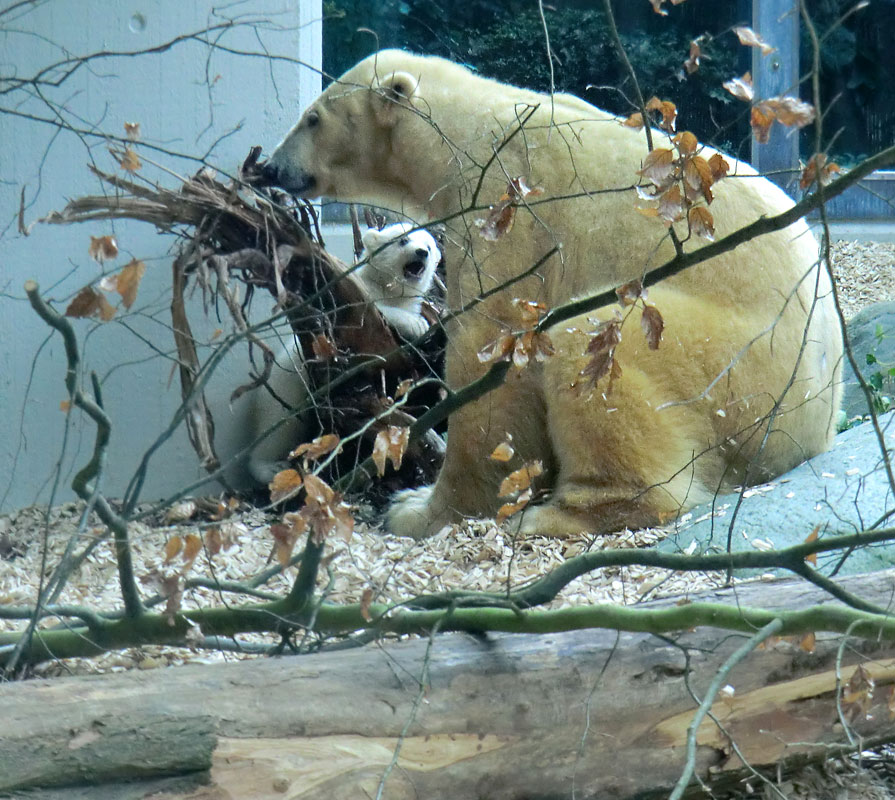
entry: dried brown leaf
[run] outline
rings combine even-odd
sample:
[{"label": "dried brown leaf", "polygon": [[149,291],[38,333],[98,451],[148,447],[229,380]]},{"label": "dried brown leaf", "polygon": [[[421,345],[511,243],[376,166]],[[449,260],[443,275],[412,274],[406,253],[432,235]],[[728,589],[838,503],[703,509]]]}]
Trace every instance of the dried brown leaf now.
[{"label": "dried brown leaf", "polygon": [[681,155],[689,156],[696,152],[699,146],[698,138],[691,131],[683,131],[676,135],[672,140]]},{"label": "dried brown leaf", "polygon": [[164,563],[171,563],[181,551],[183,547],[183,540],[180,536],[176,535],[170,537],[167,541],[165,547]]},{"label": "dried brown leaf", "polygon": [[715,232],[713,215],[705,206],[693,206],[688,213],[688,220],[691,232],[695,235],[713,242]]},{"label": "dried brown leaf", "polygon": [[729,164],[720,153],[715,153],[709,158],[708,163],[711,170],[714,181],[717,182],[726,176],[730,168]]},{"label": "dried brown leaf", "polygon": [[194,517],[198,509],[197,503],[194,500],[188,499],[173,503],[166,511],[164,517],[165,524],[172,524],[189,520]]},{"label": "dried brown leaf", "polygon": [[647,339],[649,349],[653,350],[657,350],[659,346],[664,328],[664,321],[660,312],[655,306],[645,304],[641,318],[641,327]]},{"label": "dried brown leaf", "polygon": [[318,459],[322,456],[332,452],[338,445],[340,441],[340,437],[334,433],[330,433],[316,438],[310,442],[301,444],[291,451],[288,457],[291,459],[296,459],[300,457],[304,457],[305,462]]},{"label": "dried brown leaf", "polygon": [[626,127],[637,129],[643,128],[644,124],[643,116],[641,112],[635,112],[627,117],[621,124]]},{"label": "dried brown leaf", "polygon": [[758,143],[763,144],[768,143],[770,136],[770,129],[776,117],[772,108],[764,102],[753,106],[750,112],[750,124],[755,138]]},{"label": "dried brown leaf", "polygon": [[644,105],[647,111],[657,111],[660,115],[661,119],[659,123],[659,127],[669,133],[673,133],[675,129],[677,113],[676,105],[670,101],[660,99],[654,96]]},{"label": "dried brown leaf", "polygon": [[629,306],[635,304],[640,297],[645,297],[645,293],[642,286],[642,282],[639,279],[635,279],[616,288],[616,294],[618,298],[619,304],[623,307]]},{"label": "dried brown leaf", "polygon": [[116,282],[115,289],[122,298],[122,304],[127,310],[132,306],[136,298],[139,286],[145,272],[146,266],[143,261],[136,259],[132,259],[128,264],[123,267],[116,277]]},{"label": "dried brown leaf", "polygon": [[697,41],[690,41],[689,57],[682,63],[687,74],[693,74],[698,71],[701,59],[701,47]]},{"label": "dried brown leaf", "polygon": [[363,590],[360,602],[360,613],[363,619],[367,622],[372,622],[372,616],[370,612],[370,606],[372,602],[374,594],[373,590],[368,587]]},{"label": "dried brown leaf", "polygon": [[665,148],[656,148],[650,152],[644,160],[642,169],[637,173],[657,186],[664,186],[674,171],[674,153],[671,149]]},{"label": "dried brown leaf", "polygon": [[528,489],[519,495],[516,501],[505,503],[499,508],[496,517],[496,521],[500,523],[522,510],[527,506],[531,499],[532,495],[531,489]]},{"label": "dried brown leaf", "polygon": [[535,460],[527,463],[522,467],[514,471],[504,479],[500,485],[498,492],[498,497],[504,497],[517,494],[530,488],[532,480],[543,473],[543,463],[539,460]]},{"label": "dried brown leaf", "polygon": [[181,556],[185,566],[184,572],[189,570],[202,548],[202,541],[201,537],[191,532],[184,537],[184,544]]},{"label": "dried brown leaf", "polygon": [[505,360],[512,354],[515,344],[515,337],[511,334],[504,334],[488,344],[477,353],[477,357],[481,363],[487,363]]},{"label": "dried brown leaf", "polygon": [[211,527],[206,530],[204,536],[205,547],[209,557],[214,557],[223,549],[223,537],[220,529],[216,527]]},{"label": "dried brown leaf", "polygon": [[381,478],[385,474],[386,464],[389,460],[394,470],[399,470],[409,441],[409,427],[399,426],[388,426],[377,434],[374,444],[372,456],[378,474]]},{"label": "dried brown leaf", "polygon": [[127,138],[132,141],[138,141],[140,138],[140,123],[124,122],[124,128]]},{"label": "dried brown leaf", "polygon": [[725,89],[737,99],[746,102],[751,102],[754,97],[754,90],[751,73],[747,71],[741,78],[734,77],[722,83],[723,88]]},{"label": "dried brown leaf", "polygon": [[760,48],[762,55],[768,55],[777,49],[766,42],[751,28],[744,26],[738,26],[733,29],[741,44],[746,46]]},{"label": "dried brown leaf", "polygon": [[315,336],[311,343],[312,352],[316,358],[325,361],[330,361],[337,357],[339,352],[335,343],[327,336],[321,333]]},{"label": "dried brown leaf", "polygon": [[510,442],[511,438],[508,433],[508,439],[498,445],[492,452],[489,457],[490,459],[501,462],[508,462],[513,456],[515,452]]},{"label": "dried brown leaf", "polygon": [[276,504],[294,496],[299,490],[303,484],[302,476],[294,469],[287,469],[276,473],[269,485],[270,496],[272,504]]},{"label": "dried brown leaf", "polygon": [[110,235],[96,237],[90,235],[90,244],[88,248],[88,252],[91,258],[101,263],[106,260],[116,258],[118,254],[118,247],[115,237]]},{"label": "dried brown leaf", "polygon": [[816,183],[825,185],[831,181],[833,175],[840,172],[840,168],[835,162],[827,161],[827,156],[822,153],[816,153],[808,162],[800,177],[800,188],[807,189]]},{"label": "dried brown leaf", "polygon": [[[804,541],[807,544],[818,540],[820,525],[816,525],[812,531]],[[804,560],[812,565],[817,566],[817,552],[806,555]]]}]

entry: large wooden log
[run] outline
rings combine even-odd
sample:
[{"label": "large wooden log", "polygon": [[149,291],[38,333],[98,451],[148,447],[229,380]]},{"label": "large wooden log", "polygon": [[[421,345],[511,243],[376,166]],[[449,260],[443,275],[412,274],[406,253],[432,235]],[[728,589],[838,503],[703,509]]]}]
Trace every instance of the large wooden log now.
[{"label": "large wooden log", "polygon": [[[562,796],[620,798],[673,785],[683,769],[686,732],[696,706],[684,683],[688,668],[691,689],[701,697],[718,668],[744,638],[704,628],[677,636],[677,644],[689,648],[689,666],[681,648],[655,636],[594,630],[535,636],[440,636],[430,647],[424,639],[312,656],[0,685],[0,792],[39,786],[93,784],[95,795],[68,788],[35,796],[141,798],[154,791],[153,798],[354,799],[376,796],[378,784],[398,754],[381,796],[389,800],[455,798],[521,799]],[[728,734],[751,765],[762,766],[799,753],[823,752],[848,739],[836,703],[836,659],[843,637],[819,637],[813,654],[788,641],[751,653],[729,676],[736,693],[713,707],[725,730],[706,720],[698,733],[697,774],[704,778],[742,771]],[[861,663],[877,684],[869,702],[840,704],[854,737],[895,737],[890,700],[895,677],[895,644],[851,640],[841,651],[841,678],[847,682]],[[697,598],[791,610],[826,601],[826,596],[804,582],[755,583]],[[886,606],[895,592],[894,570],[846,579],[841,583],[869,600]],[[160,778],[190,772],[207,785],[187,790]]]}]

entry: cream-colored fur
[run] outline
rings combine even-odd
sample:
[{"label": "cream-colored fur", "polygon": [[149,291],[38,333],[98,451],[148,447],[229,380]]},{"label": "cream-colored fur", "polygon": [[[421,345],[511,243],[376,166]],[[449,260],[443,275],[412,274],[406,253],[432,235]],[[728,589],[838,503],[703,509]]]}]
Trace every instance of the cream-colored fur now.
[{"label": "cream-colored fur", "polygon": [[[541,458],[546,469],[542,486],[553,490],[549,501],[523,513],[522,531],[559,535],[640,525],[667,518],[735,483],[764,480],[829,447],[839,398],[838,371],[843,347],[825,272],[817,269],[817,246],[805,222],[798,222],[785,230],[753,240],[650,289],[649,301],[659,308],[667,324],[660,349],[649,351],[635,316],[625,325],[616,357],[624,372],[606,397],[606,378],[588,395],[570,388],[587,362],[588,332],[614,312],[608,308],[561,323],[550,331],[557,353],[543,363],[510,373],[501,387],[450,417],[446,461],[434,487],[402,493],[392,507],[388,522],[395,533],[422,537],[463,516],[492,515],[503,501],[496,496],[500,479],[524,461]],[[556,245],[561,249],[534,275],[496,293],[450,324],[446,380],[458,389],[487,371],[475,354],[505,330],[520,328],[515,297],[555,306],[636,279],[675,254],[662,224],[635,211],[634,185],[647,149],[643,133],[621,126],[616,118],[570,95],[545,96],[489,80],[445,60],[392,50],[376,53],[347,72],[316,100],[273,154],[266,171],[269,180],[309,197],[320,195],[392,207],[419,220],[446,219],[448,304],[453,310],[524,272]],[[745,164],[729,159],[732,175],[713,186],[717,238],[792,206],[789,197]],[[474,222],[487,212],[462,210],[496,202],[516,176],[544,192],[517,213],[514,229],[496,241],[485,241]],[[517,456],[509,465],[489,460],[488,454],[511,433]],[[683,245],[690,252],[705,244],[694,237]],[[779,402],[768,432],[768,415]],[[656,146],[668,146],[659,132]]]}]

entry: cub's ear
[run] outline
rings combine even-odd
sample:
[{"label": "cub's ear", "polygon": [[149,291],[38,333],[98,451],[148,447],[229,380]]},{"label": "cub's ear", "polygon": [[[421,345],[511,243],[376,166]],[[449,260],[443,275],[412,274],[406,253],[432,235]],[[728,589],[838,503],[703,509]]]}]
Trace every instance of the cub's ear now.
[{"label": "cub's ear", "polygon": [[418,79],[408,72],[394,72],[379,81],[375,89],[376,96],[374,101],[377,107],[377,112],[382,120],[387,123],[392,121],[398,106],[407,106],[416,95],[419,83]]},{"label": "cub's ear", "polygon": [[383,238],[377,230],[370,228],[362,236],[362,243],[368,252],[372,252],[378,248],[382,243]]}]

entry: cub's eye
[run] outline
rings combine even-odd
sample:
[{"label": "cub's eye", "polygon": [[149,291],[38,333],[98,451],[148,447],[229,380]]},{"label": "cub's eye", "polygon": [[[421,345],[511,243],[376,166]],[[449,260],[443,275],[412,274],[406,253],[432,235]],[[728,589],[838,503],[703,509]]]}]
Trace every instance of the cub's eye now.
[{"label": "cub's eye", "polygon": [[319,116],[316,112],[312,112],[307,115],[306,122],[307,128],[312,128],[316,127],[319,123]]},{"label": "cub's eye", "polygon": [[409,238],[405,236],[406,237],[402,237],[399,241],[399,245],[401,246],[405,246],[409,243]]}]

